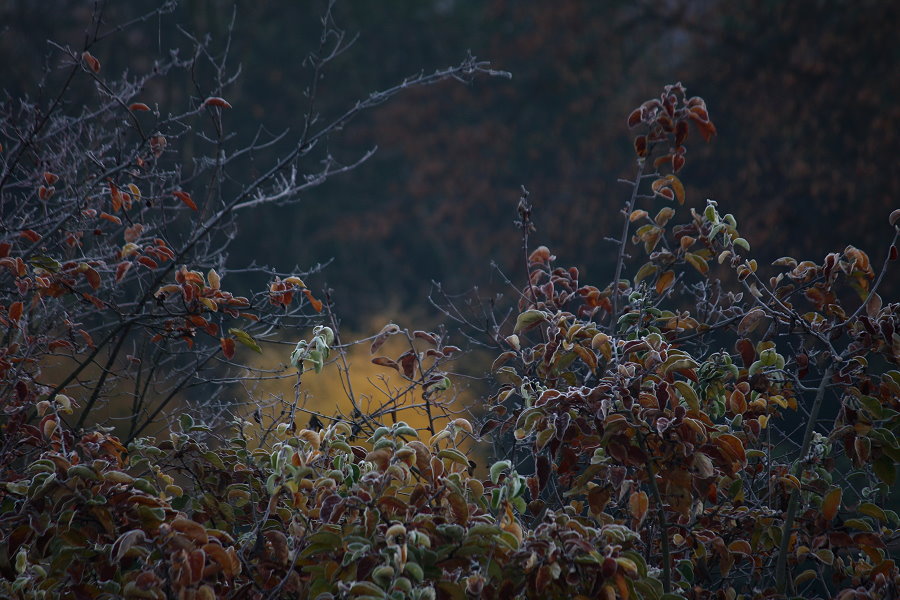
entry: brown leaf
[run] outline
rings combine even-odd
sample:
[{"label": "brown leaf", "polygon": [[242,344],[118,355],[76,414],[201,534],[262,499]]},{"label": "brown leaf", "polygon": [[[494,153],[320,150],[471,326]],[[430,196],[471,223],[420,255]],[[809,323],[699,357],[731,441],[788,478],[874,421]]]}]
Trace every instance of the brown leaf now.
[{"label": "brown leaf", "polygon": [[400,368],[398,364],[393,360],[383,356],[376,356],[371,359],[371,363],[381,366],[393,368],[399,372]]},{"label": "brown leaf", "polygon": [[404,375],[409,379],[413,379],[415,375],[415,369],[417,362],[417,358],[415,352],[411,350],[409,350],[399,357],[398,362]]},{"label": "brown leaf", "polygon": [[389,323],[382,328],[382,329],[375,337],[370,348],[370,354],[374,354],[385,342],[390,336],[400,332],[400,327],[393,323]]},{"label": "brown leaf", "polygon": [[737,331],[741,336],[745,336],[752,332],[759,324],[762,319],[766,316],[764,310],[757,307],[748,312],[741,320],[738,326]]},{"label": "brown leaf", "polygon": [[150,111],[150,107],[144,103],[132,103],[129,107],[130,110],[135,111]]}]

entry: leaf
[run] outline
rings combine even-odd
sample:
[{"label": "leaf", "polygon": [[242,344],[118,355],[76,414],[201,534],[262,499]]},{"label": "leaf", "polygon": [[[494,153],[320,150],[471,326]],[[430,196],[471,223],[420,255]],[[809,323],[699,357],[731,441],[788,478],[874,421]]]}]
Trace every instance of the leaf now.
[{"label": "leaf", "polygon": [[647,216],[648,216],[648,212],[646,210],[638,209],[632,212],[629,217],[629,222],[634,222]]},{"label": "leaf", "polygon": [[389,337],[398,333],[401,331],[399,326],[393,323],[387,323],[375,337],[370,348],[370,354],[374,354],[385,342]]},{"label": "leaf", "polygon": [[892,487],[896,480],[895,462],[888,455],[883,455],[873,463],[873,470],[880,480]]},{"label": "leaf", "polygon": [[9,318],[13,321],[18,322],[21,317],[23,313],[23,303],[18,301],[11,304],[9,310]]},{"label": "leaf", "polygon": [[636,284],[648,277],[654,274],[659,270],[658,266],[652,263],[648,262],[643,265],[634,276],[634,283]]},{"label": "leaf", "polygon": [[194,202],[189,194],[181,190],[173,191],[173,195],[194,211],[199,210],[195,202]]},{"label": "leaf", "polygon": [[82,60],[89,70],[95,73],[99,73],[101,66],[100,61],[89,52],[85,50],[82,54]]},{"label": "leaf", "polygon": [[692,410],[700,410],[700,406],[699,399],[694,389],[687,382],[679,380],[674,382],[673,385],[681,396]]},{"label": "leaf", "polygon": [[230,360],[234,357],[235,353],[235,342],[233,338],[224,338],[220,338],[220,343],[223,353],[226,358]]},{"label": "leaf", "polygon": [[244,330],[236,328],[231,328],[227,331],[232,335],[235,336],[236,340],[242,344],[250,348],[261,355],[262,351],[259,345],[253,337]]},{"label": "leaf", "polygon": [[675,194],[677,200],[680,205],[684,205],[685,201],[685,190],[683,185],[679,178],[674,175],[670,174],[666,175],[666,179],[673,190]]},{"label": "leaf", "polygon": [[643,491],[639,491],[631,494],[629,501],[629,510],[636,520],[638,524],[638,528],[642,524],[649,507],[649,499],[647,494]]},{"label": "leaf", "polygon": [[232,105],[224,99],[220,97],[209,97],[204,101],[203,106],[212,106],[231,109]]},{"label": "leaf", "polygon": [[765,316],[765,311],[761,308],[757,307],[748,312],[741,320],[738,326],[737,331],[741,336],[745,336],[754,330]]},{"label": "leaf", "polygon": [[[706,275],[709,269],[707,262],[697,254],[689,252],[685,252],[685,260],[699,272],[704,275]],[[682,238],[683,241],[686,238]]]},{"label": "leaf", "polygon": [[891,212],[889,218],[889,222],[892,227],[896,227],[899,221],[900,223],[900,209],[896,209]]},{"label": "leaf", "polygon": [[531,309],[520,314],[517,318],[516,324],[514,328],[514,333],[529,329],[546,320],[548,315],[543,311]]},{"label": "leaf", "polygon": [[323,304],[320,300],[316,299],[308,289],[304,288],[302,291],[307,298],[310,303],[312,307],[317,313],[321,312],[323,308]]},{"label": "leaf", "polygon": [[136,112],[141,111],[150,111],[150,107],[147,104],[138,102],[139,103],[133,103],[129,105],[129,109]]},{"label": "leaf", "polygon": [[120,283],[133,264],[129,261],[123,261],[118,264],[116,269],[115,276],[115,282]]},{"label": "leaf", "polygon": [[657,225],[661,227],[665,226],[675,213],[674,209],[668,206],[661,209],[658,213],[654,219]]},{"label": "leaf", "polygon": [[673,285],[675,276],[674,271],[669,270],[660,275],[655,287],[657,294],[661,295],[668,289]]},{"label": "leaf", "polygon": [[399,372],[400,368],[396,361],[383,356],[376,356],[371,359],[371,363],[381,366],[393,368]]},{"label": "leaf", "polygon": [[875,504],[866,502],[861,504],[857,509],[859,513],[872,517],[884,523],[888,523],[888,519],[887,515],[883,509]]},{"label": "leaf", "polygon": [[641,123],[642,117],[642,111],[639,107],[631,112],[627,120],[628,127],[634,127]]},{"label": "leaf", "polygon": [[823,499],[821,510],[823,517],[828,521],[833,520],[837,513],[840,506],[842,495],[842,489],[839,487],[834,487],[826,493]]}]

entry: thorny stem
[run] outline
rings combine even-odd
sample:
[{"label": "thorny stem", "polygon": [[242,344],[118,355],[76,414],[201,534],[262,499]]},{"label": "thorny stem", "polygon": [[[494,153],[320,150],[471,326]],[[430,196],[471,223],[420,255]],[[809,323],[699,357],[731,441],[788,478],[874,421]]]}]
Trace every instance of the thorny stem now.
[{"label": "thorny stem", "polygon": [[648,160],[651,153],[648,149],[648,153],[646,157],[638,159],[638,169],[634,180],[630,198],[626,206],[625,215],[622,231],[618,246],[618,253],[616,263],[615,272],[612,284],[613,288],[612,292],[613,312],[611,316],[610,328],[612,334],[616,334],[616,326],[619,315],[619,282],[622,272],[624,261],[625,248],[627,243],[629,230],[631,221],[630,216],[634,209],[640,186]]},{"label": "thorny stem", "polygon": [[[809,452],[819,412],[824,400],[825,391],[834,369],[834,363],[830,362],[824,372],[811,407],[802,445],[800,450],[799,457],[793,468],[794,475],[799,477]],[[778,592],[784,592],[786,579],[786,569],[788,550],[793,524],[799,505],[799,490],[794,489],[791,495],[784,522],[775,572],[775,587]]]}]

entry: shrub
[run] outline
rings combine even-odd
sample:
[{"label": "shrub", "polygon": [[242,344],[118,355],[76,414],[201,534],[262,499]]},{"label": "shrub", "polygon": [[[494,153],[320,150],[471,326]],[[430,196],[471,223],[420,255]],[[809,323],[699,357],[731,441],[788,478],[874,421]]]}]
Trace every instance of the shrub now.
[{"label": "shrub", "polygon": [[[47,107],[23,100],[3,129],[18,128],[17,141],[3,151],[2,448],[0,591],[12,598],[651,598],[896,597],[900,576],[892,551],[900,522],[894,509],[900,395],[898,305],[878,295],[889,264],[896,259],[899,211],[888,218],[894,230],[878,274],[866,254],[851,245],[819,262],[786,257],[765,277],[732,216],[716,202],[696,207],[679,178],[691,133],[709,142],[716,132],[704,101],[677,84],[640,106],[627,118],[636,130],[637,171],[629,186],[612,280],[599,286],[582,283],[577,269],[559,267],[545,246],[530,250],[534,210],[526,192],[517,206],[527,277],[512,318],[468,323],[448,295],[443,308],[495,350],[490,368],[495,385],[475,426],[470,419],[430,413],[450,383],[443,365],[458,351],[444,335],[389,326],[373,338],[373,354],[388,336],[405,333],[411,347],[375,363],[398,373],[422,401],[300,429],[296,402],[270,427],[224,416],[180,414],[167,437],[144,436],[181,390],[239,380],[238,345],[255,351],[285,325],[300,327],[328,306],[329,324],[321,323],[288,359],[298,371],[317,370],[343,349],[329,306],[320,301],[296,274],[266,272],[265,291],[245,298],[224,291],[222,247],[241,223],[241,210],[292,197],[356,163],[341,166],[328,156],[322,170],[301,178],[291,174],[313,155],[317,140],[336,132],[360,109],[379,103],[404,86],[489,72],[485,64],[468,60],[460,66],[409,81],[354,106],[318,130],[311,111],[294,150],[265,173],[232,189],[227,173],[254,149],[227,152],[226,61],[201,44],[187,63],[175,58],[157,70],[214,65],[214,84],[200,90],[189,109],[174,116],[139,101],[146,80],[109,82],[91,50],[104,37],[96,32],[69,61],[60,100],[78,78],[90,78],[101,101],[91,109],[67,116],[57,99]],[[187,122],[202,117],[210,126],[208,158],[197,158],[190,169],[175,154],[190,132]],[[123,443],[98,415],[97,407],[110,396],[127,396],[133,403]],[[327,14],[322,38],[335,46],[310,58],[314,77],[344,47]],[[463,442],[493,438],[494,451],[483,474]],[[415,409],[428,411],[428,427],[419,431],[398,418]]]}]

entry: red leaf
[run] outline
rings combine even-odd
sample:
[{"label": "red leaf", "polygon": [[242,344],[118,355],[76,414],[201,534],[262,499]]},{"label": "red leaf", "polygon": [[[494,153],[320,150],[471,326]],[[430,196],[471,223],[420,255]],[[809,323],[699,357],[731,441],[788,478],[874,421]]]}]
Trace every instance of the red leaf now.
[{"label": "red leaf", "polygon": [[633,127],[637,125],[641,122],[642,118],[642,112],[640,108],[638,108],[631,112],[628,118],[628,126]]},{"label": "red leaf", "polygon": [[636,137],[634,141],[634,147],[636,152],[639,157],[643,157],[647,155],[648,151],[647,146],[647,140],[646,136],[641,135]]},{"label": "red leaf", "polygon": [[173,195],[183,202],[186,205],[193,210],[198,210],[197,206],[188,193],[178,190],[180,191],[174,191]]},{"label": "red leaf", "polygon": [[118,264],[116,270],[115,278],[115,282],[118,283],[124,278],[127,271],[131,268],[132,264],[130,261],[123,261]]},{"label": "red leaf", "polygon": [[2,242],[0,245],[0,258],[5,258],[9,255],[9,251],[11,248],[11,244],[7,242]]},{"label": "red leaf", "polygon": [[233,358],[235,354],[235,343],[234,339],[230,338],[226,338],[222,337],[224,338],[220,338],[220,342],[223,352],[224,356],[229,360]]},{"label": "red leaf", "polygon": [[146,104],[142,103],[134,103],[129,106],[129,110],[136,111],[150,111],[150,107]]},{"label": "red leaf", "polygon": [[101,283],[101,279],[99,274],[93,267],[88,267],[84,272],[85,277],[89,284],[94,290],[99,289]]},{"label": "red leaf", "polygon": [[146,256],[141,256],[136,259],[139,263],[152,270],[158,268],[158,263],[151,258]]},{"label": "red leaf", "polygon": [[20,236],[25,238],[33,242],[37,242],[41,240],[43,236],[32,230],[28,229],[24,230],[20,233]]},{"label": "red leaf", "polygon": [[55,184],[59,179],[58,175],[50,172],[45,172],[43,175],[44,181],[45,179],[46,184],[51,186]]},{"label": "red leaf", "polygon": [[309,301],[311,305],[316,312],[321,312],[323,307],[323,303],[319,300],[313,297],[312,293],[307,289],[302,289],[303,292]]},{"label": "red leaf", "polygon": [[214,106],[222,108],[232,108],[231,104],[224,99],[220,97],[208,97],[204,102],[204,106]]},{"label": "red leaf", "polygon": [[89,52],[85,51],[82,54],[82,59],[85,64],[89,69],[95,73],[98,73],[101,67],[100,61]]},{"label": "red leaf", "polygon": [[893,261],[897,259],[898,257],[898,250],[896,245],[892,245],[890,248],[889,253],[889,260]]},{"label": "red leaf", "polygon": [[11,320],[18,322],[23,312],[23,302],[14,302],[9,309],[9,316]]}]

